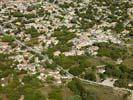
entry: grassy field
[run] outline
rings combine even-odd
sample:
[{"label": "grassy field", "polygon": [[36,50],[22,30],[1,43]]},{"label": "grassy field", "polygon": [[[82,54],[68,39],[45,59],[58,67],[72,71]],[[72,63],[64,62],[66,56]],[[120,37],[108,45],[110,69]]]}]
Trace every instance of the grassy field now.
[{"label": "grassy field", "polygon": [[92,66],[97,66],[102,64],[103,63],[99,60],[101,59],[95,58],[91,58],[87,59],[88,61],[89,62],[90,62]]},{"label": "grassy field", "polygon": [[121,93],[117,91],[114,91],[112,88],[100,86],[92,85],[85,83],[84,84],[86,85],[84,85],[87,90],[92,92],[96,93],[99,98],[99,100],[125,100],[123,97],[123,95],[126,93],[123,92]]},{"label": "grassy field", "polygon": [[132,69],[133,69],[133,45],[133,39],[129,39],[131,40],[126,43],[130,45],[127,46],[128,50],[128,53],[129,51],[130,55],[132,55],[132,56],[131,56],[128,58],[126,58],[123,62],[123,66],[124,64],[127,68]]},{"label": "grassy field", "polygon": [[123,61],[123,65],[127,66],[127,68],[132,69],[133,69],[133,57],[129,58],[128,58]]},{"label": "grassy field", "polygon": [[[55,90],[55,89],[60,91],[60,92],[58,96],[60,95],[62,98],[62,100],[68,100],[68,97],[72,96],[73,95],[74,95],[72,91],[68,88],[65,86],[46,86],[40,89],[43,95],[45,95],[46,98],[48,98],[48,94],[52,91]],[[55,100],[57,100],[56,98]],[[52,100],[53,100],[53,99],[52,98]]]},{"label": "grassy field", "polygon": [[[97,94],[97,95],[99,99],[97,100],[127,100],[123,98],[123,95],[127,93],[128,92],[119,92],[112,89],[113,88],[105,87],[101,86],[91,85],[87,83],[83,82],[84,86],[86,89],[86,90],[94,93]],[[75,95],[74,94],[71,90],[70,92],[70,88],[69,90],[66,86],[62,86],[60,88],[61,90],[61,94],[63,98],[61,99],[64,100],[68,100],[68,97]],[[50,92],[52,88],[56,88],[54,87],[48,87],[50,86],[42,88],[41,89],[43,94],[47,97],[48,97],[48,93]],[[89,98],[87,99],[89,100]]]}]

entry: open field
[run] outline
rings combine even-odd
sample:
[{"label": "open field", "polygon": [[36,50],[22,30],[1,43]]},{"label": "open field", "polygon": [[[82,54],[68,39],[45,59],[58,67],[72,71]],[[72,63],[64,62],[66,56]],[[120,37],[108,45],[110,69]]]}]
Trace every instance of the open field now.
[{"label": "open field", "polygon": [[127,66],[127,68],[132,69],[133,69],[133,58],[128,58],[123,61],[123,65]]},{"label": "open field", "polygon": [[99,98],[99,100],[125,100],[123,96],[125,94],[127,94],[123,92],[123,94],[121,91],[121,93],[112,89],[112,88],[100,86],[92,85],[89,84],[89,85],[85,83],[84,84],[86,85],[84,85],[87,90],[95,93],[95,95],[96,93]]}]

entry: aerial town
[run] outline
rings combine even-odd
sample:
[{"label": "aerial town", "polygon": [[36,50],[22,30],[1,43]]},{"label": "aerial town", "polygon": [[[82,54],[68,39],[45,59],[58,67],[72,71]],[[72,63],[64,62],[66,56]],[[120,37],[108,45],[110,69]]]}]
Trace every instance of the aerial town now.
[{"label": "aerial town", "polygon": [[133,0],[0,0],[0,100],[133,100]]}]

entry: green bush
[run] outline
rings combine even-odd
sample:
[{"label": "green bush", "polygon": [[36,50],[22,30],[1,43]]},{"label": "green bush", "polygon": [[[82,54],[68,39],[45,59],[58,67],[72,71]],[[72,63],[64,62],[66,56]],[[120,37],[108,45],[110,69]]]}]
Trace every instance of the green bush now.
[{"label": "green bush", "polygon": [[63,100],[62,93],[60,88],[56,88],[52,90],[48,95],[50,100]]},{"label": "green bush", "polygon": [[117,23],[115,27],[115,31],[118,33],[122,32],[124,30],[124,26],[123,23],[119,22],[120,23]]},{"label": "green bush", "polygon": [[35,14],[25,14],[24,17],[28,19],[33,18],[37,17],[36,16]]},{"label": "green bush", "polygon": [[82,100],[80,96],[79,95],[76,95],[69,97],[68,100]]},{"label": "green bush", "polygon": [[5,42],[13,42],[14,40],[14,38],[12,36],[8,35],[3,35],[2,37],[2,41]]},{"label": "green bush", "polygon": [[96,81],[96,76],[94,72],[86,72],[84,78],[88,80],[95,81]]},{"label": "green bush", "polygon": [[77,66],[76,67],[72,67],[69,69],[69,73],[70,73],[75,76],[77,76],[81,74],[83,74],[81,73],[85,70],[84,69]]},{"label": "green bush", "polygon": [[16,11],[18,12],[14,12],[10,14],[13,16],[16,17],[23,17],[24,16],[23,13]]},{"label": "green bush", "polygon": [[114,84],[114,86],[121,87],[128,87],[128,81],[125,79],[118,79],[120,80],[116,80]]},{"label": "green bush", "polygon": [[38,32],[36,28],[32,26],[32,27],[25,30],[25,33],[28,34],[29,34],[33,37],[37,37],[41,34],[39,33]]}]

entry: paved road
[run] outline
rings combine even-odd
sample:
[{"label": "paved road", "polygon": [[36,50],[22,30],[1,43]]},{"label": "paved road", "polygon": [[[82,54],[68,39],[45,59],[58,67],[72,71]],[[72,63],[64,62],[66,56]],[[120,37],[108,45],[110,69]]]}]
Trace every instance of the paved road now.
[{"label": "paved road", "polygon": [[86,80],[82,78],[78,78],[81,80],[90,84],[95,85],[99,85],[109,87],[115,89],[113,90],[117,90],[128,91],[132,93],[133,93],[133,90],[125,88],[121,88],[112,86],[105,85],[101,83],[92,81]]},{"label": "paved road", "polygon": [[[132,93],[133,95],[133,90],[125,88],[122,88],[111,86],[106,85],[101,83],[88,80],[82,78],[76,77],[76,78],[80,79],[80,80],[89,84],[96,85],[104,86],[112,88],[115,90],[126,91],[128,91]],[[71,77],[72,78],[74,78],[75,76],[69,73],[68,70],[64,70],[61,66],[58,66],[59,69],[65,71],[67,75]]]},{"label": "paved road", "polygon": [[27,48],[27,50],[31,51],[37,54],[38,54],[41,58],[42,56],[45,61],[50,59],[48,57],[45,53],[45,55],[40,54],[42,53],[40,52],[39,51],[28,46],[23,43],[19,40],[15,38],[16,43],[19,45],[23,46]]}]

